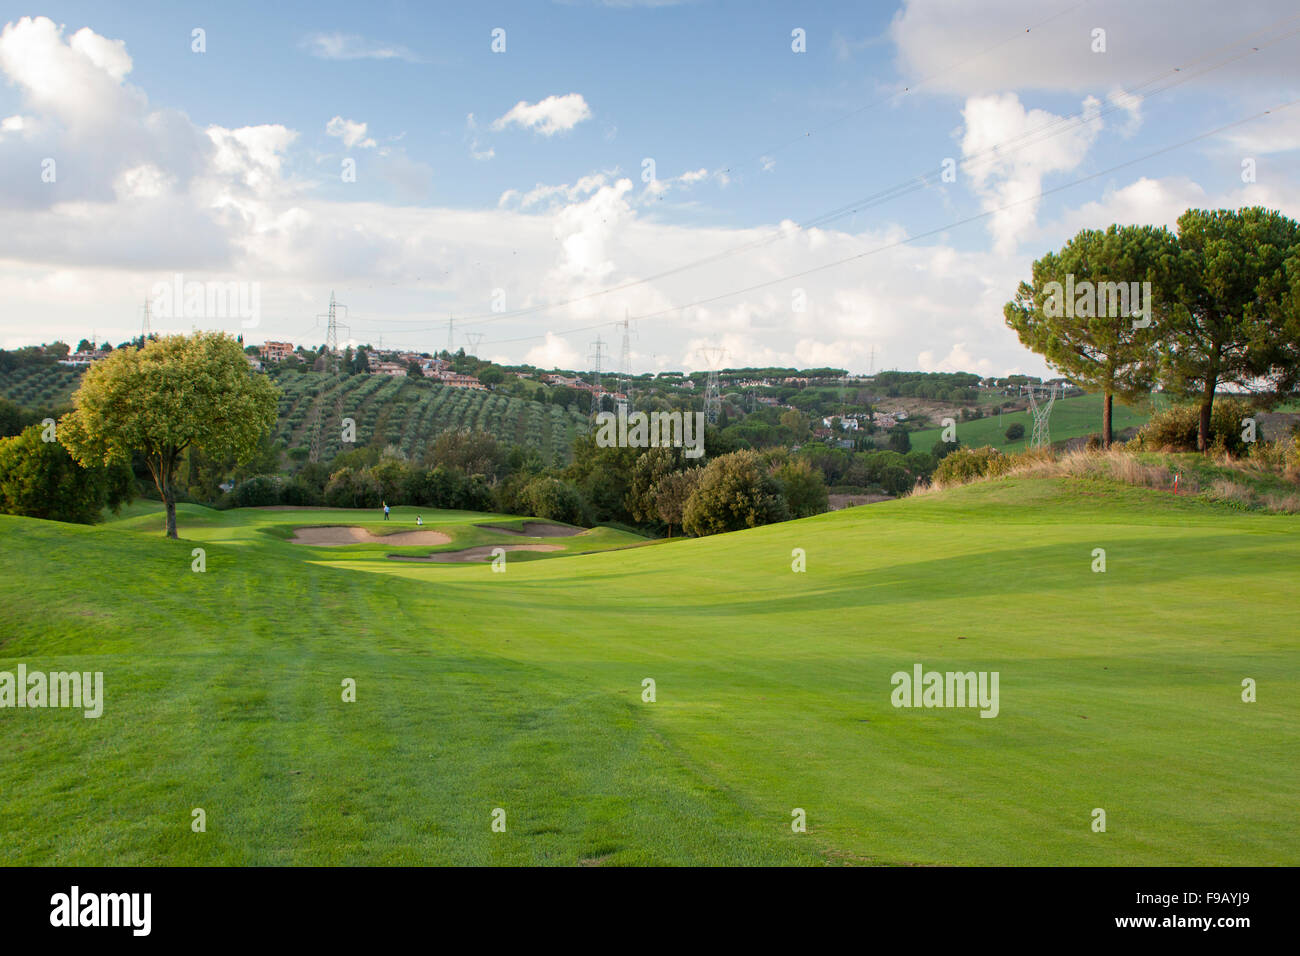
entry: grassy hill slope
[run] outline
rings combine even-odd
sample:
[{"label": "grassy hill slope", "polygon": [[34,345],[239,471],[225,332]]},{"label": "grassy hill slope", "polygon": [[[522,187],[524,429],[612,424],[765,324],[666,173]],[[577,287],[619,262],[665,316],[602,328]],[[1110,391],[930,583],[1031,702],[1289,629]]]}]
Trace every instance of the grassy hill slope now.
[{"label": "grassy hill slope", "polygon": [[[1300,862],[1294,810],[1300,685],[1293,599],[1300,581],[1300,525],[1294,517],[1245,513],[1145,489],[1072,479],[1019,479],[978,485],[712,538],[510,564],[503,575],[483,566],[390,562],[371,550],[311,549],[283,540],[286,526],[336,520],[341,513],[233,512],[183,515],[179,543],[157,538],[148,513],[91,529],[0,517],[0,668],[104,670],[107,702],[99,721],[66,711],[2,710],[0,858],[9,863],[872,863],[1211,864]],[[1000,672],[1000,716],[983,720],[974,709],[893,709],[889,675],[919,663],[928,669]],[[208,833],[190,832],[191,808],[207,810]],[[1242,678],[1258,681],[1259,703],[1241,702]],[[207,548],[207,573],[190,571],[194,546]],[[807,810],[808,833],[790,832],[794,807]],[[340,681],[357,680],[357,703],[340,702]],[[507,833],[490,832],[490,812],[507,809]],[[794,547],[807,550],[807,573],[791,573]],[[1093,548],[1107,549],[1107,573],[1092,573]],[[1107,810],[1107,833],[1090,831],[1095,807]],[[657,702],[640,699],[645,677],[657,681]],[[439,528],[484,522],[439,515]]]},{"label": "grassy hill slope", "polygon": [[[1024,451],[1033,432],[1033,417],[1027,410],[956,423],[956,433],[959,441],[968,448],[990,445],[1005,453]],[[1072,438],[1084,437],[1101,431],[1102,411],[1102,397],[1099,393],[1056,400],[1049,421],[1051,437],[1054,442]],[[1143,425],[1149,419],[1149,410],[1129,407],[1117,401],[1113,407],[1113,430],[1117,433],[1129,427]],[[943,436],[941,427],[911,433],[912,448],[928,451]],[[1025,427],[1025,438],[1010,442],[1005,439],[1005,431],[1017,421]]]}]

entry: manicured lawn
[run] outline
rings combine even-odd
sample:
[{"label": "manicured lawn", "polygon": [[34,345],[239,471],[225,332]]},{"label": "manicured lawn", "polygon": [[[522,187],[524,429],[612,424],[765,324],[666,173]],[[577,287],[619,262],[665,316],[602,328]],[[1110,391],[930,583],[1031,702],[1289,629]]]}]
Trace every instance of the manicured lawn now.
[{"label": "manicured lawn", "polygon": [[[1300,518],[1250,513],[1095,480],[998,481],[729,535],[586,554],[568,553],[637,543],[635,536],[544,539],[568,550],[540,556],[511,551],[507,568],[388,561],[383,546],[313,549],[285,539],[300,524],[384,524],[371,513],[185,510],[179,543],[160,538],[160,517],[144,508],[93,529],[0,516],[0,670],[103,670],[107,703],[98,721],[68,710],[0,710],[0,862],[45,864],[574,863],[1300,864],[1294,795],[1300,791],[1300,672],[1294,595],[1300,592]],[[920,662],[926,669],[1000,672],[1000,716],[983,720],[975,709],[894,709],[890,675]],[[453,548],[485,543],[500,516],[423,513],[427,525],[454,535]],[[192,808],[207,810],[207,833],[190,832]],[[1258,703],[1241,702],[1241,680],[1258,681]],[[791,549],[806,549],[807,573],[791,573]],[[790,832],[794,807],[807,811],[808,833]],[[191,572],[193,547],[206,548],[207,573]],[[357,680],[357,703],[339,699],[344,678]],[[1093,548],[1106,549],[1107,573],[1092,573]],[[506,809],[507,832],[491,832],[491,811]],[[1107,810],[1107,833],[1090,830],[1096,807]],[[642,679],[656,680],[657,701],[642,703]]]}]

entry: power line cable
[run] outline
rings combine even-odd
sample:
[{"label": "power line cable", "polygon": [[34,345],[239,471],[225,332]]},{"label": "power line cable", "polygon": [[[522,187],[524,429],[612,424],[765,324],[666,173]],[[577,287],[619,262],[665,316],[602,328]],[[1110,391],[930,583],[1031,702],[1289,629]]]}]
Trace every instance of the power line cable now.
[{"label": "power line cable", "polygon": [[[1043,198],[1221,133],[1232,128],[1295,105],[1300,99],[1286,102],[1127,161],[1022,198],[908,237],[880,245],[870,250],[773,279],[653,312],[630,316],[637,321],[655,318],[766,288],[843,265],[965,225],[987,218],[997,213]],[[559,331],[549,330],[545,333],[487,342],[492,345],[540,339],[549,335],[564,336],[607,326],[607,321],[598,324]]]},{"label": "power line cable", "polygon": [[[802,222],[751,241],[650,275],[560,301],[506,312],[470,314],[458,320],[463,324],[482,324],[546,312],[662,279],[751,250],[929,187],[942,178],[945,169],[940,166]],[[1050,121],[963,159],[960,167],[968,174],[983,163],[992,163],[1052,137],[1090,123],[1127,107],[1119,98],[1113,96],[1100,108],[1086,108]],[[1248,44],[1252,38],[1293,20],[1300,19],[1300,14],[1292,14],[1177,66],[1171,67],[1139,83],[1119,90],[1126,96],[1134,96],[1162,79],[1179,76],[1175,81],[1144,93],[1144,101],[1300,33],[1300,28],[1237,53],[1198,71],[1187,69],[1221,52]],[[396,333],[426,332],[434,328],[409,328],[385,330]]]}]

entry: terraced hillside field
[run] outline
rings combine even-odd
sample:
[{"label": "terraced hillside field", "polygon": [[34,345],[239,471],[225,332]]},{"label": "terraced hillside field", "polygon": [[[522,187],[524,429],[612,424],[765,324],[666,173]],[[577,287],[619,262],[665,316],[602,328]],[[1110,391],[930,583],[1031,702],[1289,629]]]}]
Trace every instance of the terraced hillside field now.
[{"label": "terraced hillside field", "polygon": [[507,445],[522,445],[537,449],[547,463],[561,464],[566,461],[573,438],[586,419],[562,408],[491,392],[447,387],[420,379],[369,375],[331,377],[313,373],[286,371],[274,373],[273,379],[283,390],[275,436],[290,448],[310,446],[313,421],[321,417],[321,459],[328,460],[346,448],[342,442],[342,418],[353,419],[356,429],[356,447],[396,445],[415,458],[445,430],[465,427],[486,430]]},{"label": "terraced hillside field", "polygon": [[31,366],[0,372],[0,396],[23,406],[30,407],[55,408],[70,405],[72,396],[80,382],[82,370],[55,364],[48,366]]},{"label": "terraced hillside field", "polygon": [[[179,542],[161,538],[161,518],[146,505],[95,528],[0,516],[0,669],[102,671],[106,702],[98,720],[70,710],[0,709],[0,863],[41,864],[729,864],[1300,864],[1295,795],[1300,791],[1300,662],[1294,596],[1300,592],[1300,517],[1249,512],[1096,479],[1003,479],[712,538],[646,543],[611,531],[554,538],[501,516],[424,512],[425,525],[451,540],[390,548],[383,542],[319,547],[291,541],[301,526],[338,525],[377,533],[414,530],[414,512],[400,508],[387,526],[374,512],[181,509]],[[893,674],[927,670],[1000,674],[997,717],[969,708],[895,708]],[[491,543],[560,543],[560,552],[509,552],[507,566],[391,559]],[[206,811],[207,832],[191,831],[193,809]],[[793,549],[806,551],[806,572],[792,571]],[[792,832],[794,811],[806,812],[807,832]],[[1091,828],[1097,808],[1108,815],[1104,834]],[[1257,700],[1243,701],[1244,680],[1256,682]],[[206,571],[194,571],[194,548],[204,548]],[[495,810],[505,811],[506,831],[492,831]]]}]

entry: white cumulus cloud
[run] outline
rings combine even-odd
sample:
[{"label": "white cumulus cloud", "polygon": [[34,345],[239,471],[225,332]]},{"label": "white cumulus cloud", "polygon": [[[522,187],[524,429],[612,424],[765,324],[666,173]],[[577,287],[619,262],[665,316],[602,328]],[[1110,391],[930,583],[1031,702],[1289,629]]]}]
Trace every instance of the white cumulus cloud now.
[{"label": "white cumulus cloud", "polygon": [[592,113],[583,96],[577,93],[571,93],[561,96],[552,95],[532,105],[522,100],[492,123],[492,128],[499,131],[513,125],[533,130],[547,136],[572,129],[579,123],[591,117]]},{"label": "white cumulus cloud", "polygon": [[372,138],[367,137],[367,122],[357,122],[337,115],[328,121],[326,128],[327,135],[341,139],[345,147],[350,148],[357,146],[364,148],[372,148],[376,147],[376,141]]}]

